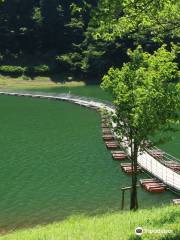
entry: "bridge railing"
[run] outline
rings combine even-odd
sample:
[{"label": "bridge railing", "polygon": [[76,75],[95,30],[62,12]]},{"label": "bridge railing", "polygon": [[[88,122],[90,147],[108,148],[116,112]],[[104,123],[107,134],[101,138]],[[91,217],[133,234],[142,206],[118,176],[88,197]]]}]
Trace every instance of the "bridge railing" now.
[{"label": "bridge railing", "polygon": [[163,157],[164,160],[169,161],[173,161],[179,163],[180,163],[180,159],[179,159],[176,157],[172,156],[172,155],[167,153],[161,149],[155,146],[147,148],[145,150],[150,153],[151,151],[154,152],[152,151],[157,151],[158,153],[158,151],[162,153],[162,157],[160,156],[159,157],[160,161],[162,158]]},{"label": "bridge railing", "polygon": [[55,93],[49,92],[35,91],[17,90],[13,90],[13,89],[10,91],[3,91],[9,93],[10,92],[24,94],[29,94],[40,95],[44,95],[58,97],[62,97],[71,98],[79,100],[92,102],[101,103],[107,106],[113,108],[111,109],[115,109],[114,105],[109,101],[96,98],[92,97],[77,96],[77,95],[69,93]]},{"label": "bridge railing", "polygon": [[169,168],[165,166],[160,162],[156,159],[155,159],[150,155],[146,152],[142,152],[138,157],[138,163],[142,168],[146,170],[152,175],[156,177],[164,183],[174,189],[179,191],[180,193],[180,175],[176,172]]}]

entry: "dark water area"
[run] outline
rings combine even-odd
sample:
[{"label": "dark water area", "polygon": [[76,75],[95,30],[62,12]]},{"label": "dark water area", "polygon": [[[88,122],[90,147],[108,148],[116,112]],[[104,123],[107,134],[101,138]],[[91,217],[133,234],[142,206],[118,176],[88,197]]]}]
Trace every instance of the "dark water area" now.
[{"label": "dark water area", "polygon": [[[1,130],[0,137],[0,230],[6,230],[63,220],[68,217],[75,214],[82,214],[91,216],[113,211],[120,211],[121,197],[121,188],[131,185],[131,179],[120,171],[119,163],[112,160],[110,152],[106,148],[102,139],[101,124],[100,116],[97,112],[68,103],[48,100],[23,98],[4,96],[0,96],[0,110],[1,114],[0,121]],[[146,208],[169,203],[172,198],[176,197],[174,194],[168,191],[162,194],[150,194],[139,188],[139,204],[141,208]],[[126,194],[125,208],[129,209],[129,193]],[[141,175],[138,177],[142,178],[145,176]]]}]

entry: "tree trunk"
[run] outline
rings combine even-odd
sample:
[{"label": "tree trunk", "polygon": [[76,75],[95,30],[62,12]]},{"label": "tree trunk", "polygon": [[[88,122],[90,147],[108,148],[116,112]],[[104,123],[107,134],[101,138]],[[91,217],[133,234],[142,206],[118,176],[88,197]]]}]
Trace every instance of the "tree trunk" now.
[{"label": "tree trunk", "polygon": [[138,146],[135,142],[131,147],[131,152],[132,156],[131,154],[132,164],[132,181],[131,196],[130,209],[133,210],[137,210],[138,208],[137,190],[137,164],[138,150]]}]

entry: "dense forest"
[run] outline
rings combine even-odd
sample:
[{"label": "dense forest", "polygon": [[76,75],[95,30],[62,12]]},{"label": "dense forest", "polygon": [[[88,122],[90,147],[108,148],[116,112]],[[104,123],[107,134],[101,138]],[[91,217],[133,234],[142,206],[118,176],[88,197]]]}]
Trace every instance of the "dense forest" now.
[{"label": "dense forest", "polygon": [[145,51],[152,52],[165,43],[169,49],[173,47],[178,53],[179,29],[179,24],[180,20],[179,11],[179,1],[175,0],[110,0],[27,0],[0,0],[0,73],[3,74],[19,75],[24,74],[46,74],[66,71],[70,71],[81,76],[93,76],[101,78],[111,66],[121,66],[124,62],[128,61],[127,48],[135,49],[137,45],[141,45]]}]

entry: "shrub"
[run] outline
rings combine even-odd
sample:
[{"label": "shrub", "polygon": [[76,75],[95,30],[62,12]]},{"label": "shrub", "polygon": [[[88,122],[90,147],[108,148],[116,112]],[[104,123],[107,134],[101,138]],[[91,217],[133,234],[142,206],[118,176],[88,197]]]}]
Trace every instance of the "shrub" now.
[{"label": "shrub", "polygon": [[31,69],[32,72],[30,73],[37,75],[46,75],[50,73],[50,69],[49,66],[45,65],[36,65],[38,66],[34,66],[29,69],[29,73]]},{"label": "shrub", "polygon": [[4,75],[16,76],[20,76],[24,74],[26,70],[26,69],[25,67],[17,66],[6,65],[2,65],[1,67],[0,65],[0,73]]},{"label": "shrub", "polygon": [[3,65],[1,66],[0,67],[0,74],[5,75],[13,76],[15,77],[24,75],[28,76],[35,75],[42,75],[40,76],[48,75],[50,73],[50,69],[49,66],[45,65],[40,65],[24,67],[19,66]]},{"label": "shrub", "polygon": [[81,68],[82,62],[82,57],[79,53],[75,52],[76,53],[70,53],[58,56],[56,58],[57,63],[64,67],[64,68],[69,69],[69,68],[73,71],[79,70]]}]

